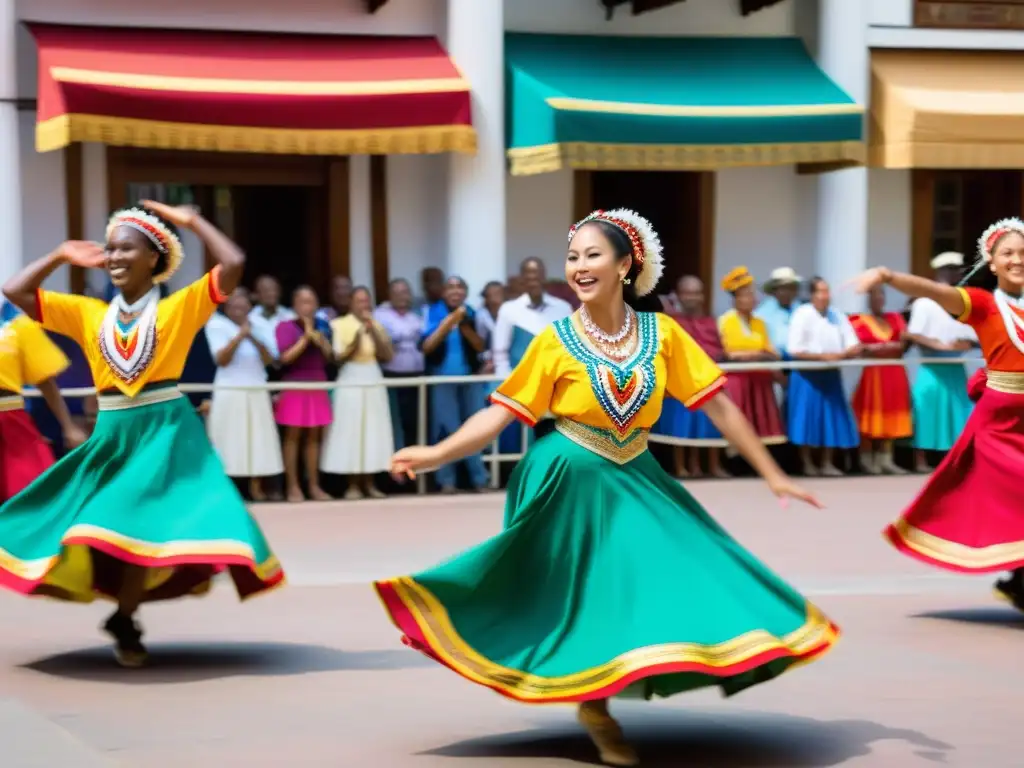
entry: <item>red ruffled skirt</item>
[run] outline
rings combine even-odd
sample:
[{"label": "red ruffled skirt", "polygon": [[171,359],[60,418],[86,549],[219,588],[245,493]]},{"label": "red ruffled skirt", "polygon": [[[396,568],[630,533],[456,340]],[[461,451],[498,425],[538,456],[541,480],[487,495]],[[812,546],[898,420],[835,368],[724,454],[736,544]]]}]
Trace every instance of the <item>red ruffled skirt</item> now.
[{"label": "red ruffled skirt", "polygon": [[730,372],[727,377],[726,390],[728,394],[748,420],[765,443],[784,443],[787,439],[774,389],[774,380],[772,374],[766,371],[745,371],[743,372]]},{"label": "red ruffled skirt", "polygon": [[897,366],[869,366],[864,369],[853,399],[852,405],[861,437],[878,440],[888,440],[909,437],[913,434],[910,386],[905,369]]},{"label": "red ruffled skirt", "polygon": [[49,445],[40,434],[28,413],[22,409],[0,412],[0,503],[19,493],[54,463],[54,456]]},{"label": "red ruffled skirt", "polygon": [[1024,394],[1011,394],[988,388],[979,400],[960,437],[920,493],[899,520],[885,529],[885,535],[898,550],[921,561],[952,571],[978,573],[1012,570],[1024,566],[1024,504],[1021,499],[1021,479],[1024,475]]}]

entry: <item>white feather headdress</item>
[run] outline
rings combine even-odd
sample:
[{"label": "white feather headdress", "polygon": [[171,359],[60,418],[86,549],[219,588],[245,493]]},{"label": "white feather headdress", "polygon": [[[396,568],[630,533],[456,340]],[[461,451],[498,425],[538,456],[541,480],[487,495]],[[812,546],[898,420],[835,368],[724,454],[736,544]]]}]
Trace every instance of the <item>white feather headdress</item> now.
[{"label": "white feather headdress", "polygon": [[634,263],[638,265],[638,272],[635,283],[635,290],[638,296],[645,296],[654,290],[663,273],[662,245],[659,236],[647,219],[633,211],[626,209],[615,209],[611,210],[596,210],[570,228],[567,239],[571,241],[579,228],[590,222],[598,220],[607,222],[616,227],[626,235],[632,246]]}]

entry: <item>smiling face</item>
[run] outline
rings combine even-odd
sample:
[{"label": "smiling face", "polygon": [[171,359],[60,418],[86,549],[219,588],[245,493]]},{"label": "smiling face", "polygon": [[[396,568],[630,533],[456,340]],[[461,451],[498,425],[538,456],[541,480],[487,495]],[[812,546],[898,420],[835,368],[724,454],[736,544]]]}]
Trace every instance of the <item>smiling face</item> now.
[{"label": "smiling face", "polygon": [[616,246],[599,224],[592,222],[581,226],[570,242],[565,267],[566,280],[582,303],[609,304],[622,298],[623,281],[631,266],[631,259],[616,252]]},{"label": "smiling face", "polygon": [[1004,235],[997,241],[992,250],[992,260],[990,266],[996,275],[999,287],[1005,292],[1015,295],[1019,295],[1024,287],[1024,237],[1015,230]]},{"label": "smiling face", "polygon": [[161,258],[147,237],[132,227],[119,226],[112,231],[105,247],[106,267],[112,283],[126,298],[140,296],[152,286],[152,276]]}]

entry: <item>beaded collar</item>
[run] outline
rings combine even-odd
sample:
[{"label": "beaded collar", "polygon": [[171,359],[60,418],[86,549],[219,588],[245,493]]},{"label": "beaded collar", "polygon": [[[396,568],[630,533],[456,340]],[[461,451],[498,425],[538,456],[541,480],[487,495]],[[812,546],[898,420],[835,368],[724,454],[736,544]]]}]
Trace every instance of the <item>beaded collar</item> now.
[{"label": "beaded collar", "polygon": [[589,344],[577,327],[572,316],[556,321],[553,325],[556,334],[569,354],[586,367],[593,394],[620,436],[626,435],[631,429],[637,415],[654,393],[656,384],[654,363],[658,348],[658,330],[657,315],[653,313],[636,313],[638,338],[636,351],[623,362],[615,362],[600,354]]},{"label": "beaded collar", "polygon": [[[133,383],[146,371],[153,359],[157,343],[156,322],[160,296],[158,287],[154,287],[137,302],[129,305],[119,293],[109,306],[100,329],[99,338],[100,350],[111,372],[127,385]],[[131,316],[128,320],[121,320],[121,313]]]}]

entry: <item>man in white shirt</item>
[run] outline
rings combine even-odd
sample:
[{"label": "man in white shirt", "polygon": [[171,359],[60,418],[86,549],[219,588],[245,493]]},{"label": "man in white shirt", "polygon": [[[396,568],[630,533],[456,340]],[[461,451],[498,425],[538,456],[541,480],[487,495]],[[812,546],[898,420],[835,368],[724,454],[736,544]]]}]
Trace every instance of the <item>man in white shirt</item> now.
[{"label": "man in white shirt", "polygon": [[499,310],[493,335],[491,348],[496,374],[507,377],[518,363],[532,338],[552,322],[572,315],[572,308],[567,302],[545,292],[546,268],[538,257],[527,257],[520,266],[520,274],[525,292],[517,298],[504,303]]},{"label": "man in white shirt", "polygon": [[[573,310],[567,302],[545,292],[546,270],[542,261],[536,257],[528,257],[519,266],[524,292],[521,296],[503,304],[499,310],[491,342],[492,360],[497,376],[508,376],[521,359],[533,338],[551,323],[571,315]],[[512,437],[506,437],[504,432],[501,450],[518,451],[520,428],[512,424]],[[549,421],[537,427],[534,433],[539,437],[551,430]]]}]

